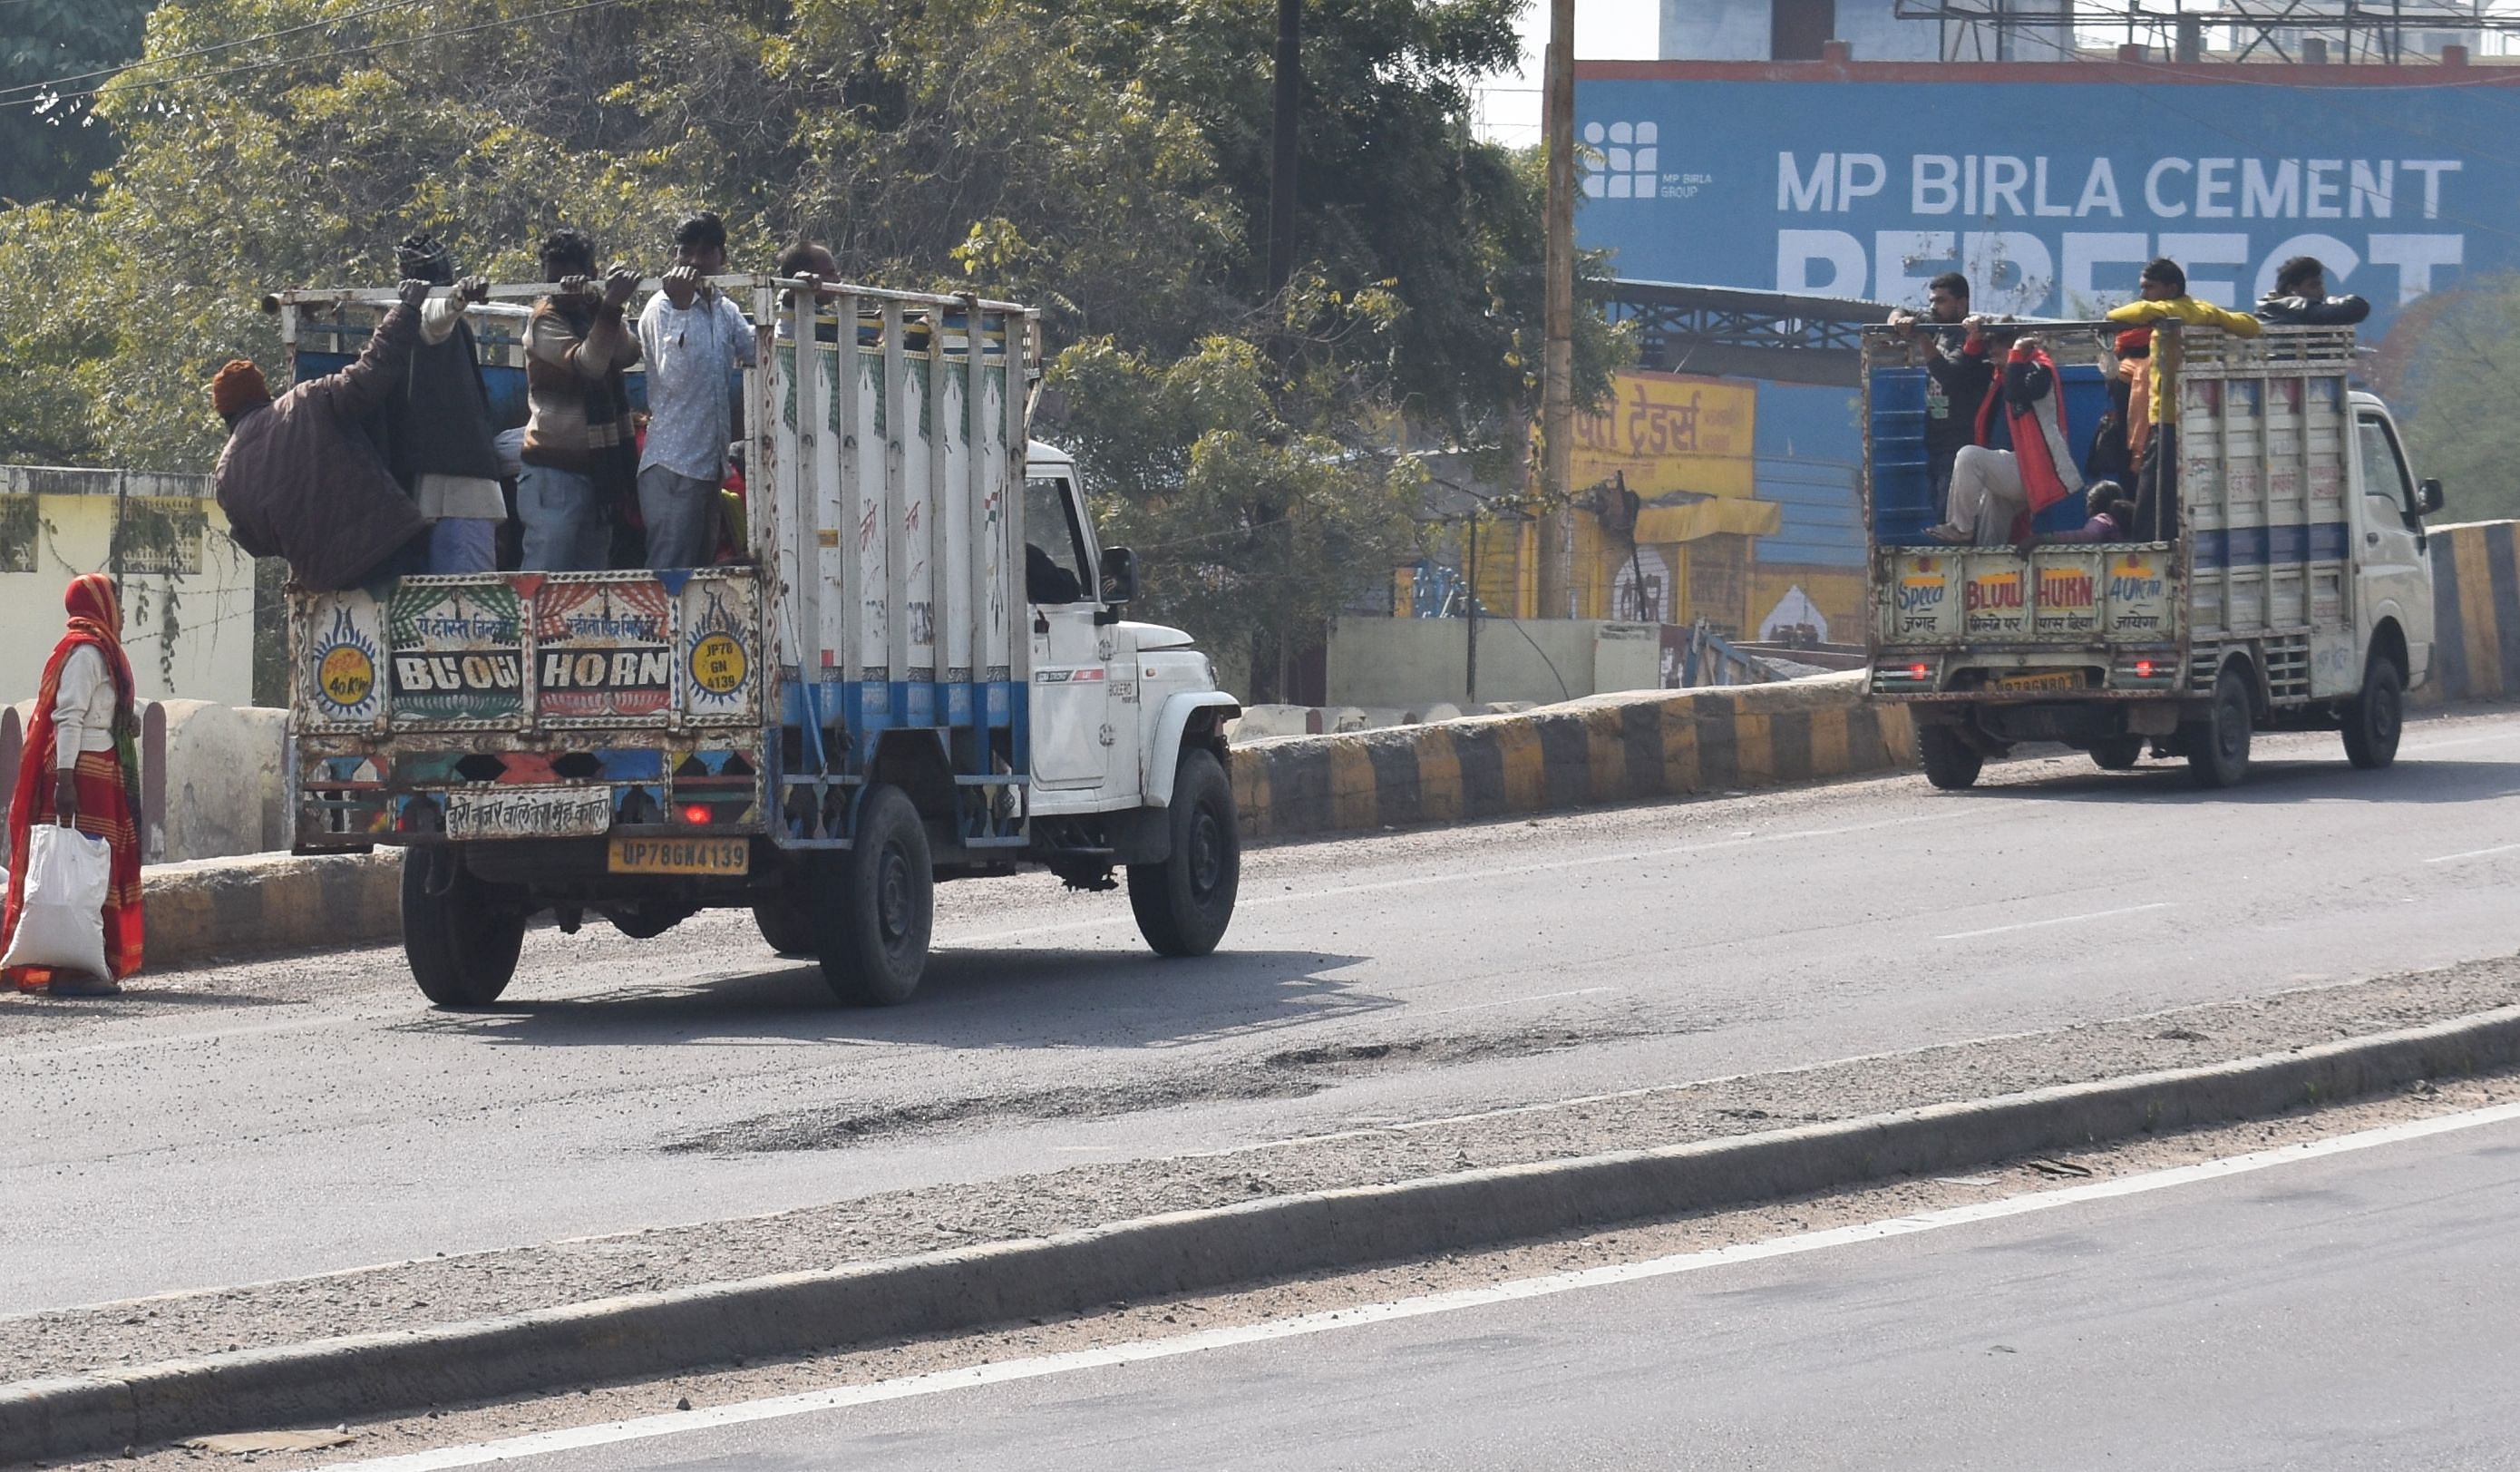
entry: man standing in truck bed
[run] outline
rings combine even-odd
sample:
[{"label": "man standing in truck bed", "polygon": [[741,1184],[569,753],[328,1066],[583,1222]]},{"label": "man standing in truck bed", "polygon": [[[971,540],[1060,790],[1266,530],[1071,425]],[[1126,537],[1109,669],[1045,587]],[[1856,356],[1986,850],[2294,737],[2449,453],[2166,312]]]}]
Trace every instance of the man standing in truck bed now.
[{"label": "man standing in truck bed", "polygon": [[637,480],[640,513],[646,525],[647,564],[652,569],[702,567],[713,559],[712,512],[725,478],[732,428],[731,372],[755,363],[754,330],[736,304],[704,279],[726,271],[726,230],[718,215],[703,212],[683,222],[676,235],[677,261],[639,320],[639,344],[647,368],[650,418]]},{"label": "man standing in truck bed", "polygon": [[1929,282],[1929,325],[1920,325],[1912,313],[1903,310],[1892,317],[1892,326],[1912,326],[1912,340],[1917,342],[1928,376],[1923,433],[1933,503],[1939,507],[1947,502],[1957,457],[1961,449],[1976,443],[1979,419],[1993,384],[1994,368],[1982,336],[1959,326],[1969,317],[1970,288],[1967,278],[1958,272],[1945,272]]},{"label": "man standing in truck bed", "polygon": [[[2175,539],[2179,523],[2177,493],[2178,452],[2175,411],[2178,404],[2177,376],[2181,353],[2177,333],[2154,333],[2150,349],[2149,432],[2139,472],[2136,503],[2137,536],[2143,540]],[[2109,320],[2137,326],[2172,321],[2186,325],[2215,327],[2238,337],[2257,338],[2263,330],[2258,318],[2204,302],[2188,295],[2183,269],[2168,257],[2159,257],[2142,268],[2139,299],[2109,311]]]},{"label": "man standing in truck bed", "polygon": [[274,401],[259,367],[242,358],[223,365],[210,383],[213,405],[231,431],[215,469],[216,494],[236,543],[253,557],[283,556],[295,582],[312,591],[341,590],[426,570],[428,528],[363,428],[366,422],[403,383],[429,285],[417,278],[400,284],[401,302],[381,320],[357,361],[338,372],[296,384]]}]

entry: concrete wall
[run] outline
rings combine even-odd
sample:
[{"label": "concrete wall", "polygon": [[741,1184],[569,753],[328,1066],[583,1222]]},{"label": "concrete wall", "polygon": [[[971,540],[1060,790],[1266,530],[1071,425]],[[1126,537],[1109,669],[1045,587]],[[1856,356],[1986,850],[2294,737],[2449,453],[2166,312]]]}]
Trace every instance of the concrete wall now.
[{"label": "concrete wall", "polygon": [[[1477,701],[1552,703],[1603,691],[1658,688],[1660,626],[1575,620],[1508,620],[1479,619]],[[1381,619],[1347,617],[1334,626],[1328,645],[1328,700],[1333,706],[1391,707],[1473,704],[1466,680],[1466,619]]]},{"label": "concrete wall", "polygon": [[[135,530],[163,528],[176,509],[198,518],[198,533],[126,549],[124,581],[125,638],[140,695],[146,699],[186,698],[245,707],[252,702],[254,563],[230,541],[207,477],[0,466],[0,691],[7,700],[32,697],[39,685],[42,667],[62,632],[62,588],[75,573],[113,570],[115,531],[127,519]],[[130,572],[139,557],[167,556],[165,573]]]},{"label": "concrete wall", "polygon": [[[291,844],[286,802],[286,711],[263,708],[233,708],[209,701],[144,702],[139,712],[144,859],[151,863],[209,858],[288,849]],[[0,816],[5,816],[20,763],[28,758],[22,744],[33,702],[23,701],[0,710]]]}]

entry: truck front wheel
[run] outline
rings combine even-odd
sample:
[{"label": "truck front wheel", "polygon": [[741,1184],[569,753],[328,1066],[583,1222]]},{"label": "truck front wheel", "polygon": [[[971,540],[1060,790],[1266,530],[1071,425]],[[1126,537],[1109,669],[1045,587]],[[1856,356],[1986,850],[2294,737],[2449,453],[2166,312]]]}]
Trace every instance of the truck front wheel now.
[{"label": "truck front wheel", "polygon": [[482,1007],[496,1001],[514,976],[519,957],[527,914],[521,899],[505,886],[490,885],[471,875],[454,846],[407,849],[402,872],[401,922],[407,961],[420,989],[436,1006],[451,1008]]},{"label": "truck front wheel", "polygon": [[2250,758],[2252,734],[2252,711],[2248,688],[2238,664],[2227,665],[2218,675],[2207,719],[2189,725],[2184,732],[2184,744],[2194,782],[2204,789],[2221,789],[2236,785],[2244,779]]},{"label": "truck front wheel", "polygon": [[1963,790],[1973,786],[1980,776],[1984,761],[1984,754],[1966,741],[1955,726],[1937,724],[1920,724],[1916,731],[1920,762],[1931,785],[1942,790]]},{"label": "truck front wheel", "polygon": [[1130,899],[1140,930],[1151,948],[1165,956],[1188,957],[1209,954],[1217,947],[1230,924],[1238,889],[1239,851],[1237,818],[1231,786],[1217,758],[1205,748],[1192,748],[1182,755],[1168,810],[1170,841],[1168,855],[1162,862],[1129,865],[1127,872]]},{"label": "truck front wheel", "polygon": [[2343,713],[2343,737],[2350,762],[2359,769],[2381,769],[2393,763],[2402,731],[2405,677],[2395,661],[2388,654],[2374,654],[2369,662],[2361,693],[2347,704]]},{"label": "truck front wheel", "polygon": [[841,1000],[858,1005],[895,1005],[914,994],[923,974],[932,927],[933,876],[929,845],[921,815],[900,788],[880,784],[868,790],[861,802],[851,850],[821,855],[816,867],[818,895],[812,917],[816,950],[828,985]]}]

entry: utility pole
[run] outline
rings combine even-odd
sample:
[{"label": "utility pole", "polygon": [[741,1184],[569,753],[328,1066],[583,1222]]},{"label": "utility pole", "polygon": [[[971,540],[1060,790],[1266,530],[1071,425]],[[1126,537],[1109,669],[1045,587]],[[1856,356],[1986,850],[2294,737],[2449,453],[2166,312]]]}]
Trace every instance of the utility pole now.
[{"label": "utility pole", "polygon": [[1300,48],[1301,0],[1279,0],[1273,113],[1273,149],[1267,262],[1269,289],[1273,296],[1285,288],[1294,269],[1297,238],[1297,166],[1301,74]]},{"label": "utility pole", "polygon": [[1570,617],[1569,577],[1573,536],[1569,502],[1573,410],[1571,395],[1574,259],[1572,234],[1574,202],[1573,89],[1574,0],[1551,0],[1551,34],[1544,65],[1547,199],[1545,348],[1543,366],[1543,460],[1538,582],[1540,618]]}]

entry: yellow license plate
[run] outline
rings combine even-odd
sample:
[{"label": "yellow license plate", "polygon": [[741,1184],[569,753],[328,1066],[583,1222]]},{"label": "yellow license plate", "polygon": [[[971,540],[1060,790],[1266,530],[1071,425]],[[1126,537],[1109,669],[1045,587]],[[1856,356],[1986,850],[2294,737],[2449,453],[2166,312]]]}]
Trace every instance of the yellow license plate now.
[{"label": "yellow license plate", "polygon": [[2000,675],[1993,682],[1993,688],[2004,691],[2034,691],[2079,689],[2083,687],[2083,678],[2078,670],[2052,670]]},{"label": "yellow license plate", "polygon": [[722,876],[743,876],[749,874],[750,843],[744,838],[701,837],[686,838],[614,836],[610,841],[607,867],[611,873]]}]

